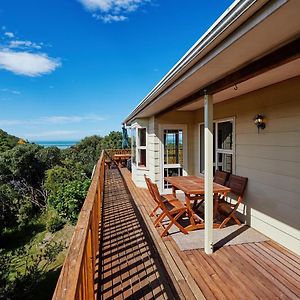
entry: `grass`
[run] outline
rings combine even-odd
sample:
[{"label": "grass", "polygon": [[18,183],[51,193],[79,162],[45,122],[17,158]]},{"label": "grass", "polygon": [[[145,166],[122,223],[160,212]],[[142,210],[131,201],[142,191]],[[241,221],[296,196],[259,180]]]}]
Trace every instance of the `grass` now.
[{"label": "grass", "polygon": [[[62,265],[74,230],[74,226],[67,224],[60,230],[52,234],[48,232],[46,228],[47,214],[43,214],[38,218],[37,218],[21,229],[16,228],[8,231],[2,236],[0,248],[4,249],[5,252],[13,256],[11,267],[11,271],[8,278],[12,281],[18,272],[23,273],[25,269],[25,256],[29,254],[29,255],[34,257],[40,253],[41,253],[42,249],[46,242],[61,242],[65,246],[63,251],[60,252],[56,258],[56,260],[47,267],[44,279],[39,284],[37,288],[32,291],[31,295],[31,299],[51,299],[53,294],[60,271]],[[24,246],[27,250],[24,252],[20,251]]]}]

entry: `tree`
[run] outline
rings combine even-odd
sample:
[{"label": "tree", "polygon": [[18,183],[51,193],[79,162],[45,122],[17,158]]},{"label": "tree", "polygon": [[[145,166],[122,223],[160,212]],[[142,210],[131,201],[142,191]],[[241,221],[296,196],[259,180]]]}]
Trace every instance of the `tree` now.
[{"label": "tree", "polygon": [[101,143],[103,139],[102,137],[94,135],[94,136],[87,137],[85,138],[77,144],[68,149],[64,150],[64,154],[63,155],[65,159],[65,163],[70,163],[70,161],[78,164],[77,167],[78,168],[82,167],[82,171],[86,174],[87,178],[91,176],[94,165],[96,164],[101,152],[102,146],[101,148]]},{"label": "tree", "polygon": [[61,185],[59,187],[55,194],[50,194],[49,198],[49,202],[52,207],[57,211],[60,217],[64,219],[68,219],[72,224],[75,224],[79,213],[86,196],[86,194],[90,185],[90,181],[91,180],[87,179],[83,181],[76,180],[69,182],[65,182]]},{"label": "tree", "polygon": [[109,134],[105,136],[101,142],[101,149],[121,149],[122,147],[122,133],[118,131],[113,131],[109,133]]},{"label": "tree", "polygon": [[10,135],[6,132],[0,129],[0,152],[3,152],[7,150],[11,149],[17,145],[19,140],[20,139],[12,135]]},{"label": "tree", "polygon": [[60,165],[62,164],[61,159],[61,152],[59,148],[52,146],[53,147],[40,148],[36,155],[37,158],[42,165],[43,169],[46,170],[50,169],[58,165]]}]

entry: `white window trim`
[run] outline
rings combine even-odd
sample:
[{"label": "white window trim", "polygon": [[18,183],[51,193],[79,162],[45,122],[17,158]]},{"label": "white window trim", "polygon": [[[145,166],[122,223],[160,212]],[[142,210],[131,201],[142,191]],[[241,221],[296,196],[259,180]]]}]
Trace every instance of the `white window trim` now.
[{"label": "white window trim", "polygon": [[[135,129],[136,139],[136,151],[135,155],[136,159],[136,163],[135,164],[133,163],[136,169],[141,170],[146,170],[146,172],[149,168],[148,167],[149,162],[148,155],[147,147],[148,143],[148,128],[147,126],[143,126],[136,123],[134,123],[131,127],[131,129]],[[138,129],[142,129],[145,128],[146,130],[146,146],[140,146],[139,143]],[[139,150],[146,150],[146,166],[144,167],[138,165],[139,159]]]},{"label": "white window trim", "polygon": [[[233,131],[232,136],[233,134],[233,139],[232,150],[224,149],[218,149],[217,144],[217,134],[216,134],[215,135],[215,146],[216,144],[215,155],[216,161],[215,166],[215,170],[217,170],[217,164],[218,154],[220,153],[227,154],[231,154],[232,156],[232,173],[235,174],[236,172],[236,118],[234,116],[230,117],[221,119],[214,119],[213,122],[215,125],[216,133],[217,133],[218,126],[218,122],[219,123],[230,121],[233,122]],[[201,147],[201,125],[204,125],[204,122],[200,122],[202,123],[198,123],[198,166],[199,174],[204,174],[201,170],[201,153],[200,155]]]},{"label": "white window trim", "polygon": [[[183,176],[189,175],[188,174],[188,126],[185,124],[159,124],[160,149],[160,172],[161,176],[160,189],[163,193],[170,193],[172,189],[164,189],[164,142],[163,144],[164,136],[164,130],[173,129],[178,130],[182,130],[183,134],[183,161],[182,172]],[[170,167],[178,167],[178,164],[170,164]]]}]

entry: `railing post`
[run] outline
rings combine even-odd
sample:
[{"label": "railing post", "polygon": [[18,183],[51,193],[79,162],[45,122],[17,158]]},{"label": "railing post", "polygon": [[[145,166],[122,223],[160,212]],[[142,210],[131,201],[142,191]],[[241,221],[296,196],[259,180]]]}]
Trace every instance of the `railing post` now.
[{"label": "railing post", "polygon": [[87,243],[86,255],[87,257],[87,290],[88,298],[86,299],[92,299],[95,297],[94,294],[94,279],[95,271],[93,254],[92,243],[92,234],[91,229],[89,229]]}]

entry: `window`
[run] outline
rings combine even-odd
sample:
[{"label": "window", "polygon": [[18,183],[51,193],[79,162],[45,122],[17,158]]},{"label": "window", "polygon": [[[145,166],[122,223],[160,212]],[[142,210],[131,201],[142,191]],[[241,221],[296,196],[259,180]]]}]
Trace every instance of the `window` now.
[{"label": "window", "polygon": [[147,161],[146,154],[146,145],[147,135],[146,128],[138,128],[137,131],[138,134],[137,139],[138,139],[137,146],[137,159],[138,167],[140,167],[145,168],[147,164],[146,159]]},{"label": "window", "polygon": [[[164,143],[164,177],[179,176],[183,175],[183,129],[164,129],[164,137],[163,135]],[[164,181],[164,189],[168,189],[172,187],[168,182]]]},{"label": "window", "polygon": [[136,128],[131,128],[131,140],[132,150],[132,154],[131,158],[132,160],[132,164],[136,164]]},{"label": "window", "polygon": [[147,131],[145,127],[141,127],[135,126],[131,128],[131,133],[132,153],[132,164],[134,164],[142,168],[146,168],[147,162],[147,153],[146,149],[147,145]]},{"label": "window", "polygon": [[[214,170],[221,170],[226,171],[232,173],[234,164],[234,122],[233,118],[228,120],[218,120],[214,122],[213,127],[214,142],[213,147],[213,164]],[[200,172],[203,173],[204,171],[204,124],[200,124]]]}]

